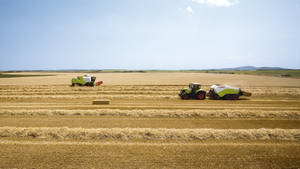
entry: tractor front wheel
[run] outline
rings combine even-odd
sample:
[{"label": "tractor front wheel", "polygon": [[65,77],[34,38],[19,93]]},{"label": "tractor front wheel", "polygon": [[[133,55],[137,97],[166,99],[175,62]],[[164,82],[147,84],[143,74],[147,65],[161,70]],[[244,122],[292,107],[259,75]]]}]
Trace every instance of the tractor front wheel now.
[{"label": "tractor front wheel", "polygon": [[181,99],[187,100],[191,97],[186,93],[185,93],[181,95]]}]

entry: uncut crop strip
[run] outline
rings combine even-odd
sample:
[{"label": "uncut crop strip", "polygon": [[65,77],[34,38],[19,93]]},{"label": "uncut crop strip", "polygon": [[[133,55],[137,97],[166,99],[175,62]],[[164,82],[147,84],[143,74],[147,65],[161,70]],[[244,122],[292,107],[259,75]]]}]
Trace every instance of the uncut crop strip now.
[{"label": "uncut crop strip", "polygon": [[300,129],[170,129],[162,128],[158,129],[146,128],[97,128],[93,129],[75,128],[65,128],[67,127],[59,128],[56,127],[52,128],[43,127],[37,128],[32,127],[27,128],[9,127],[0,127],[0,138],[32,138],[47,139],[70,140],[113,140],[117,141],[138,140],[152,140],[175,141],[186,141],[209,140],[275,140],[279,140],[300,141]]},{"label": "uncut crop strip", "polygon": [[275,111],[271,110],[234,110],[230,109],[218,110],[178,110],[156,109],[149,109],[145,110],[137,109],[132,110],[110,109],[82,110],[50,110],[46,109],[34,110],[10,110],[0,109],[0,116],[107,116],[140,117],[155,118],[159,117],[170,118],[207,118],[230,119],[300,119],[300,110],[279,110]]}]

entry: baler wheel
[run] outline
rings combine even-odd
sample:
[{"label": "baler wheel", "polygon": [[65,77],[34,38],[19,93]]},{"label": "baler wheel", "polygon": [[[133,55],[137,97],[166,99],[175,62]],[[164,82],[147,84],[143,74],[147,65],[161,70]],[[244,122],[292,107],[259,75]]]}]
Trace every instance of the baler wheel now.
[{"label": "baler wheel", "polygon": [[239,99],[239,95],[235,94],[234,96],[233,94],[233,100],[238,100]]},{"label": "baler wheel", "polygon": [[231,95],[228,94],[224,96],[224,99],[227,100],[232,100],[233,99]]},{"label": "baler wheel", "polygon": [[227,100],[238,100],[239,98],[239,96],[235,94],[228,94],[224,96],[224,99]]}]

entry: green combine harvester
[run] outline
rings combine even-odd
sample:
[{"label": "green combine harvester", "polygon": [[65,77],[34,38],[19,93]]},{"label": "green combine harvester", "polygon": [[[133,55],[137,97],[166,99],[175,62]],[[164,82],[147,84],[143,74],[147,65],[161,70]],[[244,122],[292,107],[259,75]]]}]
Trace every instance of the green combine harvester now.
[{"label": "green combine harvester", "polygon": [[100,81],[96,83],[95,84],[96,77],[94,76],[85,75],[83,76],[79,76],[76,78],[72,78],[72,82],[71,80],[72,86],[77,86],[75,85],[82,86],[89,86],[93,87],[92,86],[100,85],[104,82]]},{"label": "green combine harvester", "polygon": [[240,96],[251,96],[251,93],[250,93],[243,91],[239,88],[233,87],[226,85],[222,85],[216,84],[218,85],[212,85],[208,94],[207,95],[205,90],[201,89],[201,85],[198,83],[190,83],[189,88],[185,88],[180,91],[179,95],[181,99],[186,99],[184,100],[191,99],[195,99],[204,100],[206,97],[206,95],[211,99],[215,99],[216,100],[220,99],[227,100],[238,100]]}]

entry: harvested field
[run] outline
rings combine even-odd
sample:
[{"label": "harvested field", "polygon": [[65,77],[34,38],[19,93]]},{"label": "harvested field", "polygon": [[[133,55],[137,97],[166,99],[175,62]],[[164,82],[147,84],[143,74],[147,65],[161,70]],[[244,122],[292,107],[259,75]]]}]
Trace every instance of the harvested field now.
[{"label": "harvested field", "polygon": [[255,143],[249,144],[232,143],[226,144],[222,143],[212,144],[142,144],[135,143],[133,144],[113,143],[100,144],[86,143],[80,143],[52,142],[32,142],[23,141],[19,142],[6,142],[0,144],[1,148],[0,155],[1,167],[6,168],[22,168],[25,166],[29,166],[33,168],[60,168],[63,166],[68,166],[65,168],[159,168],[163,167],[168,168],[223,168],[224,165],[227,168],[297,168],[300,164],[299,160],[300,156],[299,154],[300,148],[298,144],[259,144]]},{"label": "harvested field", "polygon": [[[74,73],[47,73],[32,72],[19,74],[38,74],[45,75],[49,74],[57,76],[44,76],[9,78],[0,78],[0,168],[231,168],[300,168],[300,79],[243,75],[236,75],[193,73],[96,73],[97,80],[103,80],[105,85],[93,87],[69,87],[70,79],[78,75]],[[177,95],[180,89],[187,86],[189,82],[200,82],[207,91],[210,85],[217,83],[224,83],[240,87],[246,91],[252,92],[253,96],[249,98],[243,97],[238,101],[215,100],[180,100]],[[93,100],[108,99],[112,102],[108,105],[93,105]]]}]

